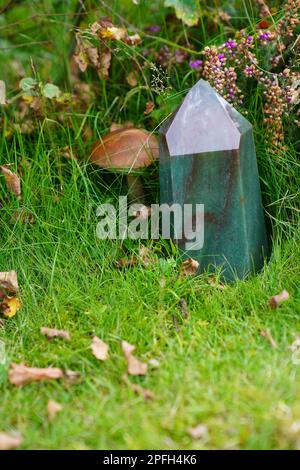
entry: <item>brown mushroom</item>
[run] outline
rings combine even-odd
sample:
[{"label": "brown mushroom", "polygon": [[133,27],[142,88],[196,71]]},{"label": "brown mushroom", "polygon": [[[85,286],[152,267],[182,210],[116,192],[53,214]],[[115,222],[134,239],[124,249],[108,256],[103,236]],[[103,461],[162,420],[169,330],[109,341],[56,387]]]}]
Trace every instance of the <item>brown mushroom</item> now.
[{"label": "brown mushroom", "polygon": [[132,202],[144,203],[144,196],[143,183],[141,177],[141,170],[151,165],[154,161],[158,159],[159,154],[158,147],[158,141],[156,137],[144,129],[130,128],[125,128],[110,132],[100,140],[96,142],[92,149],[90,160],[93,163],[103,168],[125,173],[128,185],[128,193],[129,197]]}]

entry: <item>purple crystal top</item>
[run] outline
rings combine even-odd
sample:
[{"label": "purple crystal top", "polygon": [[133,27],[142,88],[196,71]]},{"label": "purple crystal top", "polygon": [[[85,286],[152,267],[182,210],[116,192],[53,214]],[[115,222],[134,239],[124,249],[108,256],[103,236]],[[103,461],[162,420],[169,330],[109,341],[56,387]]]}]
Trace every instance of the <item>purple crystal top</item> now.
[{"label": "purple crystal top", "polygon": [[239,148],[241,134],[239,130],[238,123],[232,118],[233,114],[228,111],[233,107],[225,100],[204,80],[200,80],[190,91],[184,100],[166,134],[166,138],[169,151],[171,156],[184,155],[229,150],[235,150]]}]

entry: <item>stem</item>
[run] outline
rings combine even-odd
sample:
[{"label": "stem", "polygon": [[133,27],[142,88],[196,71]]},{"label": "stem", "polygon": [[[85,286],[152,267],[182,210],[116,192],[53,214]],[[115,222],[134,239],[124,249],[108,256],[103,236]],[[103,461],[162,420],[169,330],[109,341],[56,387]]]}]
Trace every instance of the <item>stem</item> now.
[{"label": "stem", "polygon": [[126,176],[128,188],[128,196],[131,203],[137,203],[144,204],[145,200],[143,181],[140,175],[127,174]]}]

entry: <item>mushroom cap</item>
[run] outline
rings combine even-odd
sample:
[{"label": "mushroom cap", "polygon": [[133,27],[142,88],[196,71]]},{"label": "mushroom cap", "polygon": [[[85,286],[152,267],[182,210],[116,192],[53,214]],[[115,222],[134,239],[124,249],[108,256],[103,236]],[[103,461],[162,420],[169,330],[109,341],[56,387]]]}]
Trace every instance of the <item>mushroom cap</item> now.
[{"label": "mushroom cap", "polygon": [[153,163],[153,161],[158,159],[159,155],[159,150],[158,139],[153,134],[143,129],[130,128],[126,129],[121,129],[110,132],[101,139],[96,142],[92,149],[90,160],[93,163],[103,168],[119,170],[129,170],[147,167]]}]

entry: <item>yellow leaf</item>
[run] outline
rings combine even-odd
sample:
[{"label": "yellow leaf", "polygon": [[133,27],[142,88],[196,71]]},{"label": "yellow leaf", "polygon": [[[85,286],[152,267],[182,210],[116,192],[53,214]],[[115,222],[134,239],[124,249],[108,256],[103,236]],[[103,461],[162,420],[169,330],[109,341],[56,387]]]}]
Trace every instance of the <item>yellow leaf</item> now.
[{"label": "yellow leaf", "polygon": [[12,318],[17,312],[21,307],[21,303],[19,299],[16,297],[12,297],[6,296],[2,302],[1,301],[0,307],[2,314],[7,318]]}]

